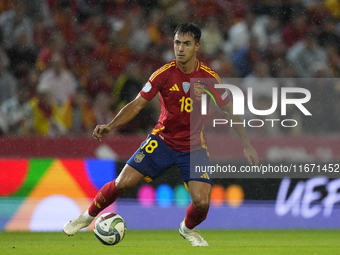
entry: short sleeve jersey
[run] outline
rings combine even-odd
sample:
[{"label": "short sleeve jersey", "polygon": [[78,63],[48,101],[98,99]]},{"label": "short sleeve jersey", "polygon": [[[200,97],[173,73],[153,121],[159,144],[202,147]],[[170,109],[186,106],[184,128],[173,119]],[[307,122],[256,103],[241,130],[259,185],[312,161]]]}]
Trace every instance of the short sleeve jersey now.
[{"label": "short sleeve jersey", "polygon": [[[196,84],[190,84],[190,78],[213,78],[214,83],[221,83],[220,79],[217,73],[201,62],[197,60],[197,67],[192,73],[188,74],[183,73],[177,65],[176,60],[173,60],[162,67],[153,73],[143,88],[140,93],[143,98],[150,101],[159,91],[159,96],[161,108],[161,112],[158,123],[153,130],[152,133],[164,141],[164,142],[170,149],[181,152],[187,152],[202,148],[206,148],[204,136],[206,116],[201,114],[201,96],[204,90],[199,90],[199,93],[195,93],[196,95],[190,98],[190,90],[197,89]],[[218,92],[221,96],[222,105],[227,105],[230,101],[225,90],[219,90]],[[203,88],[205,85],[198,85]],[[194,109],[200,109],[195,111]]]}]

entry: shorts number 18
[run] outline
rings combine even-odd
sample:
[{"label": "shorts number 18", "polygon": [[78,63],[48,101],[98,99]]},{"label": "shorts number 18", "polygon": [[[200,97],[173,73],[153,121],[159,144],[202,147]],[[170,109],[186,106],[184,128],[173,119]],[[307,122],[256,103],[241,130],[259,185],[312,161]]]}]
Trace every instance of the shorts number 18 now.
[{"label": "shorts number 18", "polygon": [[155,140],[151,140],[151,136],[141,148],[142,150],[145,146],[145,151],[148,153],[153,153],[154,149],[158,147],[158,142]]}]

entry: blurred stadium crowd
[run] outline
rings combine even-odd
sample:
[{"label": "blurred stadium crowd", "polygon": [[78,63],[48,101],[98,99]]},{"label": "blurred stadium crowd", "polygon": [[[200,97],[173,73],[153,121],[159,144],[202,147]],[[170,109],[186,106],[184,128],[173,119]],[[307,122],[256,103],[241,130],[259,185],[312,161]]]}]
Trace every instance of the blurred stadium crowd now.
[{"label": "blurred stadium crowd", "polygon": [[[194,21],[202,28],[202,45],[198,58],[216,70],[221,77],[246,78],[240,86],[246,91],[247,86],[259,86],[253,101],[259,108],[268,109],[271,104],[271,88],[283,86],[306,86],[313,94],[308,106],[314,118],[297,117],[301,112],[295,107],[288,115],[303,120],[302,128],[290,129],[288,133],[337,133],[340,122],[340,86],[335,79],[320,80],[319,78],[337,78],[340,74],[340,6],[339,0],[215,0],[177,0],[173,1],[133,0],[1,0],[0,7],[0,134],[20,136],[35,135],[50,136],[91,134],[95,125],[109,122],[119,109],[136,96],[153,71],[174,58],[172,41],[174,28],[181,22]],[[143,118],[137,118],[116,132],[130,134],[151,130],[157,120],[158,108],[156,103],[144,110]],[[262,130],[263,134],[276,134],[283,131],[272,129],[271,133]],[[314,78],[309,82],[286,78]]]}]

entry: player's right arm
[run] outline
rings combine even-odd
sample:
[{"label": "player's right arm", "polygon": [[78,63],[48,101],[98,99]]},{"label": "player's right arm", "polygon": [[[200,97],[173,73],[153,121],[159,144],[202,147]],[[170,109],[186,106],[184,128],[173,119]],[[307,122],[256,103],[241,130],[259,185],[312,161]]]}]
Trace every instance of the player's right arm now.
[{"label": "player's right arm", "polygon": [[122,108],[119,112],[109,124],[103,125],[97,125],[93,132],[93,137],[99,141],[101,141],[102,135],[108,133],[119,126],[127,123],[133,119],[150,101],[147,100],[142,97],[140,93],[139,93],[135,99]]},{"label": "player's right arm", "polygon": [[160,90],[159,85],[162,84],[162,80],[166,80],[170,73],[166,72],[170,67],[174,66],[174,60],[154,72],[149,79],[135,99],[125,106],[120,111],[109,124],[105,125],[97,125],[93,132],[93,137],[99,141],[101,141],[102,134],[108,133],[112,130],[119,126],[127,123],[133,119],[156,95]]}]

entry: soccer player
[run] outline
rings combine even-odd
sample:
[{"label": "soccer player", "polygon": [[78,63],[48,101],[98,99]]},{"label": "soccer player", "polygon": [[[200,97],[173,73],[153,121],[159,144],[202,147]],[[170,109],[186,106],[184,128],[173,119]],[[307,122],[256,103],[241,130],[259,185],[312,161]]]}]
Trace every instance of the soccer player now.
[{"label": "soccer player", "polygon": [[[96,126],[93,133],[94,138],[101,141],[103,135],[133,119],[151,100],[158,92],[161,105],[161,114],[158,123],[151,133],[127,163],[117,178],[103,186],[98,193],[88,210],[75,219],[65,224],[64,231],[67,235],[73,235],[81,229],[88,226],[102,210],[114,202],[120,195],[136,185],[142,180],[151,181],[159,176],[174,163],[180,168],[183,180],[190,194],[192,202],[187,209],[185,219],[180,223],[179,232],[181,236],[190,241],[193,246],[208,246],[208,243],[193,229],[206,219],[209,210],[211,187],[212,182],[208,175],[197,178],[190,177],[190,159],[201,166],[209,166],[209,161],[203,135],[206,116],[196,112],[197,116],[190,119],[190,114],[195,113],[191,110],[196,105],[200,105],[201,93],[195,93],[195,98],[190,98],[190,90],[196,89],[190,83],[190,78],[206,78],[215,79],[215,83],[219,83],[220,79],[216,73],[196,58],[196,52],[200,46],[201,31],[194,23],[185,23],[179,25],[174,32],[174,51],[176,58],[153,73],[136,98],[122,109],[109,124]],[[255,150],[250,143],[242,125],[234,125],[235,130],[239,136],[244,147],[244,154],[250,164],[258,164],[259,159]],[[235,122],[241,122],[240,117],[233,114],[233,106],[226,91],[221,97],[223,102],[221,109],[227,119],[231,119]]]}]

